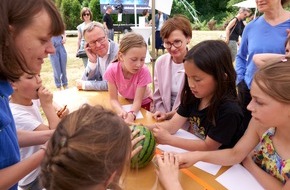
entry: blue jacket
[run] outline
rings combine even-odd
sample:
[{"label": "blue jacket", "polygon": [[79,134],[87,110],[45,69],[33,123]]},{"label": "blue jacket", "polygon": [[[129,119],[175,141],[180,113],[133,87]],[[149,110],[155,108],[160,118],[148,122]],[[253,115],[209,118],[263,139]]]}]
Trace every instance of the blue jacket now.
[{"label": "blue jacket", "polygon": [[[17,136],[16,129],[12,114],[9,105],[9,101],[8,97],[12,94],[13,90],[8,81],[6,81],[0,80],[0,169],[2,169],[15,164],[19,162],[20,160],[20,155]],[[13,187],[9,188],[12,190],[17,190],[17,182]],[[0,176],[3,177],[5,176]]]}]

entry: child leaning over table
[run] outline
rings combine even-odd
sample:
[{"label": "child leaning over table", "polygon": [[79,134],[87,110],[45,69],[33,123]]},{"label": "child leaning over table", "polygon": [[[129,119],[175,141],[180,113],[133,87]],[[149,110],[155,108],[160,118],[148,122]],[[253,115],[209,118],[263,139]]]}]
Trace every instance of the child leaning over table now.
[{"label": "child leaning over table", "polygon": [[[140,109],[141,107],[149,111],[150,111],[152,100],[152,94],[150,89],[148,85],[152,82],[151,75],[146,65],[144,65],[146,54],[147,49],[147,45],[142,36],[133,32],[131,32],[124,35],[120,42],[119,50],[118,55],[118,61],[110,64],[105,73],[104,77],[108,82],[108,89],[111,103],[112,107],[116,112],[120,116],[127,122],[133,122],[136,118],[136,114]],[[132,109],[128,112],[123,109],[118,99],[118,94],[129,100],[133,101]]]},{"label": "child leaning over table", "polygon": [[[57,125],[60,119],[57,115],[55,107],[52,100],[53,97],[51,93],[42,85],[42,81],[39,74],[33,74],[23,73],[21,77],[17,80],[11,81],[11,85],[14,91],[10,98],[10,102],[9,102],[17,130],[39,131],[48,130],[53,130],[48,135],[44,136],[43,142],[45,142],[49,139]],[[30,173],[21,180],[18,185],[24,190],[29,189],[42,189],[40,185],[38,180],[38,176],[40,172],[40,167]],[[38,145],[20,148],[21,159],[24,159],[30,156],[34,153],[39,150],[41,146],[38,143]],[[44,124],[39,108],[41,104],[44,113],[47,118],[49,125]],[[66,112],[61,115],[61,117],[69,111],[66,108]]]},{"label": "child leaning over table", "polygon": [[[277,190],[280,189],[290,189],[290,153],[289,149],[290,145],[290,95],[290,61],[269,64],[262,67],[257,71],[252,82],[251,93],[252,99],[247,107],[252,113],[252,118],[244,135],[232,149],[227,149],[215,151],[201,151],[189,152],[181,154],[171,155],[171,158],[163,161],[159,155],[158,161],[163,167],[166,163],[175,173],[178,169],[177,164],[182,168],[191,166],[198,161],[203,161],[221,165],[230,166],[242,162],[243,166],[250,172],[265,189]],[[165,177],[161,177],[165,185],[170,185],[173,181],[178,182],[177,177],[168,182]],[[164,172],[159,173],[164,175]]]},{"label": "child leaning over table", "polygon": [[132,157],[142,149],[140,145],[133,150],[130,148],[135,146],[139,141],[145,137],[144,135],[135,138],[131,140],[139,131],[136,130],[131,133],[129,128],[124,121],[113,112],[106,109],[100,106],[91,106],[84,104],[81,108],[65,117],[59,124],[48,144],[46,154],[41,166],[41,182],[46,190],[70,190],[74,189],[89,190],[104,190],[108,189],[121,190],[122,174],[127,171],[130,161],[130,157]]},{"label": "child leaning over table", "polygon": [[[242,124],[243,117],[242,110],[238,102],[236,88],[235,84],[236,74],[233,67],[230,51],[226,43],[220,40],[207,40],[196,45],[190,49],[184,59],[184,67],[186,75],[183,89],[181,95],[181,103],[177,111],[171,119],[148,126],[151,129],[159,144],[166,144],[192,151],[199,150],[213,150],[233,147],[243,134],[245,130]],[[189,120],[190,125],[188,131],[200,138],[197,140],[187,139],[178,137],[173,135]]]}]

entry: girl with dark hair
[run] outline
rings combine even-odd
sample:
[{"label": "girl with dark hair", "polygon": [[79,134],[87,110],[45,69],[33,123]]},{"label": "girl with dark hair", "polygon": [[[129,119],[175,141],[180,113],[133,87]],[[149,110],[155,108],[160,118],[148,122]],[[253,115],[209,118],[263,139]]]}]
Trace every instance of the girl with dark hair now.
[{"label": "girl with dark hair", "polygon": [[[242,123],[243,116],[241,108],[237,100],[237,94],[235,84],[236,75],[232,64],[230,51],[225,42],[218,40],[208,40],[195,45],[187,54],[184,59],[184,65],[186,76],[181,98],[181,103],[177,111],[170,120],[148,126],[153,132],[159,144],[166,144],[192,151],[201,150],[213,150],[233,147],[243,134],[244,130]],[[194,140],[181,138],[171,135],[177,132],[184,124],[188,119],[190,124],[188,131],[200,138],[199,140]]]}]

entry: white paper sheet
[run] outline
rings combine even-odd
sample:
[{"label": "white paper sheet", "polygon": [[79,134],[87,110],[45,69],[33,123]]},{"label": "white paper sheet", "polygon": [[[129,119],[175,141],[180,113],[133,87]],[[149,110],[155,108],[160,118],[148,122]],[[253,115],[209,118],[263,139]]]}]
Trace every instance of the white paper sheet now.
[{"label": "white paper sheet", "polygon": [[[217,165],[204,162],[197,162],[194,166],[209,173],[215,176],[221,167],[220,165]],[[163,151],[169,152],[173,152],[178,153],[188,152],[189,151],[179,148],[168,145],[159,145],[156,147]],[[182,129],[180,129],[173,135],[176,136],[187,139],[200,140],[199,138],[192,134]]]},{"label": "white paper sheet", "polygon": [[196,163],[195,162],[194,166],[210,174],[215,175],[216,175],[222,166],[220,165],[213,164],[205,162],[200,161]]},{"label": "white paper sheet", "polygon": [[242,166],[239,164],[233,166],[217,178],[216,179],[217,181],[229,190],[263,190],[262,186],[258,183],[254,177]]},{"label": "white paper sheet", "polygon": [[[123,105],[122,107],[125,111],[129,112],[130,111],[133,104],[129,104],[127,105]],[[136,119],[142,119],[143,117],[142,113],[140,112],[142,111],[138,111],[138,113],[136,115]]]}]

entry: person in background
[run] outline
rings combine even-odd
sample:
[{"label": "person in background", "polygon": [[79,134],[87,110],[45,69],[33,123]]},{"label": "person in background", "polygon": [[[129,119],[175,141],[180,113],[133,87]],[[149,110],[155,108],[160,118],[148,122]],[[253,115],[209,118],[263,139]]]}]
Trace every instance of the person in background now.
[{"label": "person in background", "polygon": [[242,105],[243,110],[244,114],[244,126],[247,127],[249,122],[251,118],[251,112],[247,110],[247,106],[251,100],[250,92],[252,80],[257,68],[253,61],[253,55],[261,53],[272,53],[285,54],[285,40],[288,34],[287,29],[289,29],[290,23],[290,12],[283,8],[283,6],[290,2],[289,0],[276,0],[274,1],[266,1],[264,2],[256,1],[258,11],[264,14],[263,15],[250,22],[245,28],[238,53],[236,57],[235,63],[236,63],[235,69],[237,74],[237,78],[236,82],[238,90],[238,96]]},{"label": "person in background", "polygon": [[209,162],[214,164],[230,166],[242,162],[243,166],[254,176],[264,189],[290,189],[290,151],[289,153],[290,139],[289,133],[290,131],[289,120],[290,102],[290,60],[284,62],[274,63],[262,66],[256,73],[253,79],[251,90],[252,99],[247,108],[252,112],[252,118],[244,135],[236,145],[232,149],[228,149],[215,151],[197,151],[174,155],[179,162],[181,168],[188,167],[199,161]]},{"label": "person in background", "polygon": [[[139,34],[133,32],[129,32],[123,36],[120,42],[120,48],[118,54],[118,61],[110,64],[103,77],[108,81],[108,89],[110,97],[111,104],[114,111],[128,123],[133,122],[136,118],[136,114],[140,109],[141,107],[149,111],[151,110],[152,96],[151,91],[148,85],[152,82],[151,75],[146,65],[144,65],[145,61],[146,53],[147,49],[147,45],[143,37]],[[125,111],[118,100],[118,94],[119,94],[133,103],[130,112]]]},{"label": "person in background", "polygon": [[56,86],[60,91],[62,86],[64,90],[68,88],[68,81],[66,72],[67,60],[67,53],[65,48],[64,45],[66,41],[66,36],[64,33],[63,35],[55,36],[51,39],[56,51],[55,52],[54,54],[50,54],[50,61],[53,69],[54,77],[54,81]]},{"label": "person in background", "polygon": [[[235,84],[236,74],[233,67],[230,51],[226,43],[220,40],[207,40],[197,44],[190,50],[184,58],[184,65],[186,76],[181,96],[181,103],[177,111],[170,120],[163,121],[147,126],[153,132],[158,144],[166,144],[191,151],[202,150],[213,150],[233,147],[243,134],[245,130],[242,124],[243,117],[242,110],[238,101]],[[188,120],[190,125],[188,131],[198,137],[198,140],[186,139],[172,135],[182,128]]]},{"label": "person in background", "polygon": [[[85,25],[91,22],[92,22],[93,16],[91,10],[87,7],[83,7],[80,13],[80,17],[83,22],[77,26],[78,33],[78,37],[77,52],[82,51],[83,51],[85,47],[85,43],[84,34],[83,35]],[[86,68],[88,60],[87,56],[86,56],[82,58],[83,64],[85,68]]]},{"label": "person in background", "polygon": [[267,64],[275,62],[278,62],[282,60],[287,60],[285,59],[290,58],[290,36],[288,36],[286,41],[285,44],[285,54],[280,54],[268,53],[256,54],[253,56],[253,60],[256,66],[259,68],[264,65]]},{"label": "person in background", "polygon": [[106,31],[101,23],[95,22],[91,22],[85,27],[84,32],[84,36],[87,42],[85,47],[88,57],[88,64],[81,79],[76,81],[76,85],[79,90],[108,90],[107,82],[104,78],[104,74],[107,68],[111,62],[117,58],[118,50],[118,44],[111,40],[106,37]]},{"label": "person in background", "polygon": [[114,36],[113,21],[110,14],[111,14],[113,10],[111,6],[109,4],[106,8],[106,11],[103,17],[103,23],[104,27],[107,32],[107,35],[110,40],[114,41]]},{"label": "person in background", "polygon": [[228,45],[231,51],[232,59],[234,62],[237,52],[237,48],[239,45],[240,37],[242,37],[242,34],[245,26],[244,23],[245,19],[251,14],[250,9],[244,8],[243,7],[239,9],[238,13],[229,23],[226,28],[226,37],[225,41]]},{"label": "person in background", "polygon": [[180,95],[183,87],[184,81],[185,76],[184,71],[183,61],[188,51],[187,47],[192,37],[192,30],[190,22],[185,16],[178,15],[170,18],[163,24],[160,33],[164,43],[163,45],[169,53],[162,55],[156,60],[154,72],[154,81],[155,91],[153,95],[154,111],[153,117],[158,121],[161,121],[171,119],[175,113],[180,103]]},{"label": "person in background", "polygon": [[16,129],[9,105],[9,96],[12,94],[13,90],[9,82],[17,79],[25,72],[31,71],[33,74],[40,73],[41,68],[45,58],[50,54],[54,53],[55,50],[51,41],[52,36],[61,35],[65,29],[61,16],[54,4],[51,0],[37,0],[37,4],[35,0],[2,0],[0,4],[0,12],[1,16],[0,23],[1,28],[0,33],[0,122],[0,189],[18,190],[17,184],[19,180],[38,167],[44,156],[44,150],[41,149],[25,160],[20,161],[20,157],[19,146],[31,144],[26,141],[37,141],[34,139],[39,139],[39,133],[21,131],[16,133]]},{"label": "person in background", "polygon": [[[41,173],[40,178],[43,185],[46,190],[79,189],[89,190],[90,189],[108,189],[121,190],[120,183],[123,179],[121,176],[123,172],[127,170],[130,163],[130,157],[133,157],[135,153],[133,153],[136,149],[131,152],[131,148],[141,139],[145,137],[140,136],[131,141],[131,133],[129,128],[122,119],[113,112],[106,109],[100,106],[93,107],[85,104],[81,108],[62,119],[48,144],[45,158],[41,166]],[[138,145],[139,152],[142,147]]]},{"label": "person in background", "polygon": [[142,14],[145,18],[145,26],[147,27],[152,25],[152,20],[149,20],[149,16],[150,14],[148,10],[149,9],[144,9],[142,13]]},{"label": "person in background", "polygon": [[[17,130],[36,131],[51,130],[55,129],[60,120],[57,114],[57,110],[62,110],[62,108],[53,103],[53,97],[49,90],[42,86],[42,81],[39,74],[32,74],[24,73],[18,80],[10,81],[12,87],[14,91],[10,98],[9,104],[11,109]],[[26,176],[20,180],[19,185],[23,190],[35,189],[41,190],[42,188],[39,182],[38,176],[40,172],[40,167],[31,172]],[[40,149],[42,145],[35,145],[37,146],[32,146],[20,148],[21,160],[28,158]],[[42,118],[40,110],[40,105],[48,121],[49,126],[45,124]],[[66,108],[66,112],[63,113],[59,116],[62,117],[68,113],[68,111]],[[46,141],[50,138],[46,138],[44,140]]]},{"label": "person in background", "polygon": [[165,14],[160,11],[159,10],[157,15],[156,13],[155,20],[155,24],[156,30],[155,35],[155,39],[156,45],[155,43],[156,54],[158,57],[158,53],[159,49],[161,49],[163,54],[164,54],[164,48],[162,39],[160,35],[160,31],[162,27],[164,22],[168,19],[168,15]]},{"label": "person in background", "polygon": [[[149,20],[149,16],[150,14],[148,10],[149,9],[144,9],[142,13],[142,14],[145,18],[145,27],[149,27],[152,26],[152,20]],[[150,39],[149,37],[148,41],[148,45],[150,45],[151,44]]]}]

